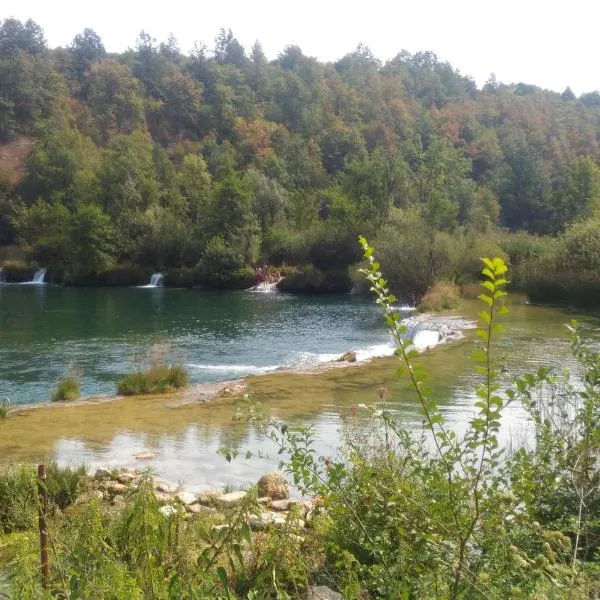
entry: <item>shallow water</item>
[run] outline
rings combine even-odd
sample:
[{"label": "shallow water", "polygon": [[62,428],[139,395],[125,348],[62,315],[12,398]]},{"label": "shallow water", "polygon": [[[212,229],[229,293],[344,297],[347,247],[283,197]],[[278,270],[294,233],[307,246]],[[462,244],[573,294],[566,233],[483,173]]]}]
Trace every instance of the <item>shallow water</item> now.
[{"label": "shallow water", "polygon": [[[23,331],[11,333],[12,342],[0,352],[21,369],[19,377],[30,390],[45,391],[44,381],[61,369],[62,352],[70,352],[96,366],[93,377],[87,376],[88,385],[96,381],[112,390],[115,375],[129,363],[122,355],[161,337],[167,337],[178,352],[185,347],[189,363],[203,366],[192,371],[195,382],[212,381],[251,372],[258,374],[247,379],[251,395],[275,414],[288,422],[313,426],[317,453],[321,455],[335,455],[347,414],[359,403],[379,403],[376,388],[387,388],[387,408],[394,410],[405,428],[419,431],[422,421],[416,402],[405,381],[395,378],[396,360],[389,358],[354,367],[335,369],[318,374],[262,372],[292,357],[300,365],[305,354],[313,361],[351,349],[385,349],[389,341],[376,306],[348,297],[301,298],[263,294],[205,294],[166,290],[108,290],[94,298],[98,290],[76,290],[83,295],[72,301],[66,290],[49,290],[50,294],[32,297],[40,305]],[[192,490],[211,486],[244,485],[276,465],[276,461],[256,458],[256,454],[270,454],[272,446],[243,423],[232,423],[233,408],[231,400],[184,403],[182,394],[168,397],[132,398],[73,407],[65,406],[42,407],[12,415],[0,425],[0,455],[6,461],[52,457],[64,465],[84,462],[90,466],[151,466],[160,476],[172,481],[180,481]],[[600,322],[597,317],[569,314],[561,310],[528,306],[516,299],[495,350],[505,366],[505,379],[541,365],[576,369],[570,355],[564,323],[577,316],[596,343],[600,338]],[[473,336],[467,332],[467,338],[424,352],[419,360],[431,374],[429,382],[449,422],[461,429],[473,413],[474,389],[477,379],[470,356],[474,347]],[[516,405],[506,412],[502,438],[507,444],[520,442],[528,433],[523,411]],[[238,459],[229,464],[216,451],[222,446],[255,453],[251,460]],[[37,364],[44,355],[51,356],[55,366],[37,375]],[[469,319],[475,315],[476,305],[466,302],[458,313]],[[143,315],[133,293],[163,294],[141,298],[147,309]],[[150,450],[157,455],[149,461],[136,460],[135,453]],[[77,312],[83,301],[98,322]],[[6,316],[3,303],[2,324],[19,322],[18,316]],[[2,379],[10,369],[2,363]],[[195,323],[196,333],[190,332],[190,322]],[[213,340],[202,346],[198,340]],[[226,306],[226,316],[219,318]]]}]

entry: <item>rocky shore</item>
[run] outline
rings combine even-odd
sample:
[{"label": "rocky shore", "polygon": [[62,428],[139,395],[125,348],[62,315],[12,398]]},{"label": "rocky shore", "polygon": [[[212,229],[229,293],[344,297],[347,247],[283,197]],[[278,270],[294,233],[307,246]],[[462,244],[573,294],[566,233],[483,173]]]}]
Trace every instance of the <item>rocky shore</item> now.
[{"label": "rocky shore", "polygon": [[[305,499],[291,498],[289,488],[284,478],[278,473],[267,473],[260,478],[256,484],[257,494],[256,503],[257,509],[249,514],[248,523],[252,530],[258,531],[273,527],[289,526],[301,530],[308,526],[319,505],[318,499]],[[180,485],[175,485],[160,478],[152,476],[154,492],[161,514],[167,518],[178,516],[188,518],[201,514],[212,517],[215,522],[213,528],[218,531],[229,526],[225,523],[219,523],[225,520],[225,513],[248,499],[249,492],[241,490],[229,491],[209,489],[197,494],[187,491]],[[78,497],[73,506],[77,506],[97,499],[117,509],[125,504],[127,496],[136,490],[146,472],[131,468],[120,468],[111,471],[100,467],[92,477],[87,478],[81,483],[85,491]]]}]

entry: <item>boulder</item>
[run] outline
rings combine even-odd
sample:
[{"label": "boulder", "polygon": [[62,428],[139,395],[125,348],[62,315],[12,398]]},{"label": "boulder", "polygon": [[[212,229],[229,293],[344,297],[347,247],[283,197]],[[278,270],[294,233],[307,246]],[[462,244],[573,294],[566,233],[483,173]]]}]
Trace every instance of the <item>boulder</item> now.
[{"label": "boulder", "polygon": [[339,593],[332,590],[326,586],[309,586],[308,591],[307,600],[342,600],[342,595]]},{"label": "boulder", "polygon": [[299,504],[299,501],[295,499],[285,499],[283,500],[276,500],[272,501],[271,506],[275,511],[284,512],[289,511],[292,506]]},{"label": "boulder", "polygon": [[258,531],[264,530],[270,526],[281,527],[285,525],[287,519],[273,512],[267,512],[257,515],[249,516],[248,523],[253,530]]},{"label": "boulder", "polygon": [[136,475],[130,473],[124,472],[117,474],[117,481],[122,484],[127,485],[131,485],[136,479]]},{"label": "boulder", "polygon": [[118,482],[119,481],[110,481],[105,484],[104,488],[107,492],[112,495],[118,495],[125,494],[129,490],[128,486]]},{"label": "boulder", "polygon": [[180,487],[174,486],[163,480],[158,479],[154,479],[154,487],[157,491],[168,494],[174,494],[178,492]]},{"label": "boulder", "polygon": [[195,495],[188,492],[182,491],[178,493],[174,496],[186,506],[194,504],[198,501]]},{"label": "boulder", "polygon": [[102,468],[98,468],[95,473],[94,478],[97,480],[103,480],[110,479],[112,475],[110,471],[106,469]]},{"label": "boulder", "polygon": [[173,495],[169,493],[159,491],[155,491],[155,496],[158,502],[160,503],[171,502],[173,499]]},{"label": "boulder", "polygon": [[270,498],[273,500],[284,500],[289,498],[289,489],[285,480],[281,474],[274,472],[272,473],[267,473],[260,478],[258,482],[258,490],[259,496],[263,497],[265,496]]},{"label": "boulder", "polygon": [[224,508],[228,508],[233,507],[239,505],[246,496],[248,492],[242,491],[238,491],[236,492],[232,492],[220,495],[216,499],[216,503],[220,506]]},{"label": "boulder", "polygon": [[342,355],[337,359],[337,362],[348,362],[353,363],[357,361],[357,357],[356,352],[352,351],[348,351]]},{"label": "boulder", "polygon": [[198,500],[200,504],[207,505],[211,505],[217,503],[217,498],[221,495],[221,491],[214,489],[209,489],[199,493]]}]

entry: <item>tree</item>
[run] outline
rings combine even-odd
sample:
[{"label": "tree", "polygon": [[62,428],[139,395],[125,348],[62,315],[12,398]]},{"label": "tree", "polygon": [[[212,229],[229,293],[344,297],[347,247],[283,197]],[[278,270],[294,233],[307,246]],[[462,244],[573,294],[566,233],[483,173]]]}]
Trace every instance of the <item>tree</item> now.
[{"label": "tree", "polygon": [[227,32],[222,27],[219,33],[215,40],[214,54],[216,61],[222,64],[228,64],[233,65],[241,69],[247,65],[248,60],[243,47],[235,37],[230,28]]},{"label": "tree", "polygon": [[101,63],[93,65],[87,85],[86,95],[89,107],[95,116],[95,121],[98,134],[98,140],[105,145],[113,135],[120,133],[130,133],[144,124],[144,112],[140,85],[127,66],[111,60],[106,60]]},{"label": "tree", "polygon": [[571,163],[564,181],[555,194],[554,200],[555,214],[557,221],[557,226],[561,227],[573,221],[579,217],[587,218],[600,211],[600,169],[590,156],[579,156]]},{"label": "tree", "polygon": [[76,78],[80,80],[87,71],[92,63],[100,61],[105,57],[106,53],[104,46],[101,39],[97,33],[91,29],[87,28],[82,33],[75,36],[69,49],[72,56],[73,64],[73,71]]},{"label": "tree", "polygon": [[2,59],[16,56],[20,52],[24,52],[32,55],[43,54],[47,49],[43,31],[40,26],[30,19],[23,23],[15,18],[7,18],[0,24],[0,59]]}]

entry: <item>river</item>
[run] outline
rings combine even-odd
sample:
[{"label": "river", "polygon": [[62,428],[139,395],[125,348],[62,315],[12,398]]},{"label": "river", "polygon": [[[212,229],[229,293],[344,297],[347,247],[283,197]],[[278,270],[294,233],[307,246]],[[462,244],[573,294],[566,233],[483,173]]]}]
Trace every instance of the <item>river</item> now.
[{"label": "river", "polygon": [[[47,286],[0,286],[0,398],[9,397],[14,404],[46,403],[57,379],[69,371],[80,375],[84,396],[113,395],[118,377],[145,361],[152,348],[186,364],[193,385],[249,376],[250,393],[276,415],[294,424],[313,425],[318,454],[335,455],[346,416],[356,404],[380,402],[375,389],[388,389],[386,402],[409,430],[422,427],[416,402],[405,383],[396,379],[393,357],[366,363],[370,357],[390,354],[392,347],[377,305],[351,296],[295,296],[282,294],[212,293],[156,288],[128,288],[82,289]],[[270,445],[244,423],[232,423],[233,408],[229,400],[211,403],[185,402],[181,394],[168,398],[126,399],[69,407],[42,407],[12,415],[0,424],[0,454],[5,461],[53,458],[64,464],[86,463],[91,469],[97,466],[150,466],[160,475],[194,490],[209,486],[244,485],[275,465],[273,460],[256,458],[256,453],[269,454]],[[570,357],[564,324],[574,317],[581,320],[595,343],[600,337],[600,321],[594,316],[571,314],[559,309],[532,307],[516,297],[496,348],[505,370],[504,379],[544,364],[558,368],[576,367]],[[431,384],[448,420],[459,429],[472,414],[473,388],[477,378],[470,357],[475,342],[468,329],[464,338],[424,352],[421,361],[431,373]],[[432,345],[448,327],[448,318],[427,317],[416,324],[409,321],[422,346]],[[355,350],[363,366],[309,373],[313,367],[325,364],[348,350]],[[523,411],[516,405],[506,413],[505,441],[525,435]],[[216,451],[224,446],[253,451],[255,458],[228,463]],[[476,315],[476,304],[466,302],[454,316],[464,316],[463,321],[450,321],[450,328],[461,329]],[[142,463],[134,455],[147,450],[156,453],[153,459]]]}]

